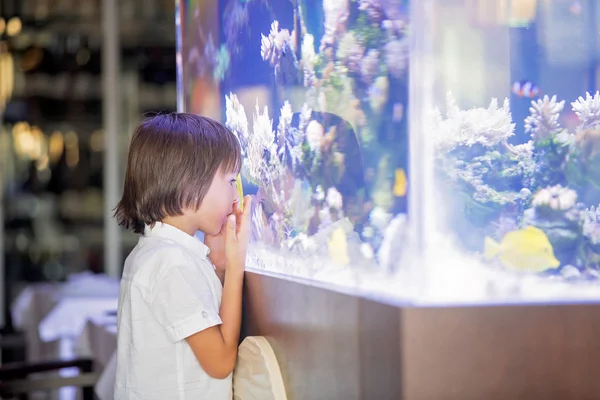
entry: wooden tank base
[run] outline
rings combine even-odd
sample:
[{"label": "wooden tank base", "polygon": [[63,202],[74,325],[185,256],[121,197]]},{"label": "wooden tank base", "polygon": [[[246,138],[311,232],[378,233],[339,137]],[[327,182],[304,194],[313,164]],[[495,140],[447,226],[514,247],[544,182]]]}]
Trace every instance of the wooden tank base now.
[{"label": "wooden tank base", "polygon": [[281,366],[290,400],[329,400],[340,399],[463,400],[600,399],[600,305],[567,305],[443,308],[399,308],[364,299],[280,279],[248,272],[246,277],[243,335],[264,335],[270,340]]}]

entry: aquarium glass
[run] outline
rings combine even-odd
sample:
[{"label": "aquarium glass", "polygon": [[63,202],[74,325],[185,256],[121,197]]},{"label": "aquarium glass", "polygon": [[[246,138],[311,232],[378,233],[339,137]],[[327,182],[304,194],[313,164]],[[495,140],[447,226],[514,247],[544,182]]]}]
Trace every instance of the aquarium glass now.
[{"label": "aquarium glass", "polygon": [[600,3],[593,0],[405,0],[181,0],[177,2],[179,109],[222,120],[239,138],[244,156],[242,179],[244,193],[254,196],[248,269],[417,304],[471,304],[584,301],[600,299],[600,70]]},{"label": "aquarium glass", "polygon": [[565,301],[598,299],[600,285],[600,95],[598,91],[600,74],[600,2],[580,0],[423,0],[419,11],[431,28],[424,39],[417,40],[414,52],[422,56],[422,66],[427,69],[427,78],[416,82],[411,104],[424,97],[422,113],[415,115],[421,129],[411,130],[411,136],[420,135],[425,139],[410,157],[421,157],[424,168],[422,193],[426,200],[422,211],[427,245],[424,256],[426,272],[423,298],[434,301]]},{"label": "aquarium glass", "polygon": [[242,178],[244,193],[253,195],[251,244],[248,267],[353,288],[364,282],[363,277],[389,277],[398,266],[397,246],[406,230],[408,186],[408,123],[409,6],[406,0],[365,1],[335,0],[220,0],[216,1],[179,1],[178,6],[180,89],[180,109],[213,117],[224,123],[239,137],[244,156]]}]

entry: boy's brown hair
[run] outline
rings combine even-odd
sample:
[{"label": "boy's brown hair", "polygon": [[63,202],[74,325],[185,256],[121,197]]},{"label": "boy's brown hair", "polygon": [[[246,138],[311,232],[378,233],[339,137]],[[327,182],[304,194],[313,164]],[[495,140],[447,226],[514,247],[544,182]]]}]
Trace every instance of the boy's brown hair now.
[{"label": "boy's brown hair", "polygon": [[141,121],[134,132],[130,145],[122,198],[116,207],[114,215],[120,225],[137,233],[143,233],[145,225],[152,225],[168,216],[182,215],[184,208],[198,208],[208,190],[219,167],[225,172],[240,172],[242,159],[240,145],[236,136],[222,124],[209,118],[187,113],[170,113],[147,118]]}]

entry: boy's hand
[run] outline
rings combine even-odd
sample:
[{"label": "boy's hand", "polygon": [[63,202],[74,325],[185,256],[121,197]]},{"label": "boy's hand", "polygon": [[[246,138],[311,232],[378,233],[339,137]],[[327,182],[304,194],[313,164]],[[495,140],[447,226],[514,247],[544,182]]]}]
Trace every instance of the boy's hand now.
[{"label": "boy's hand", "polygon": [[204,244],[210,249],[209,258],[212,263],[217,271],[225,271],[226,264],[225,251],[225,238],[226,224],[223,224],[220,232],[216,235],[209,235],[205,233],[204,238]]},{"label": "boy's hand", "polygon": [[251,206],[251,196],[244,196],[243,211],[240,210],[237,204],[232,214],[228,216],[226,224],[225,235],[225,264],[227,270],[238,270],[243,271],[245,268],[246,256],[249,237],[250,214]]}]

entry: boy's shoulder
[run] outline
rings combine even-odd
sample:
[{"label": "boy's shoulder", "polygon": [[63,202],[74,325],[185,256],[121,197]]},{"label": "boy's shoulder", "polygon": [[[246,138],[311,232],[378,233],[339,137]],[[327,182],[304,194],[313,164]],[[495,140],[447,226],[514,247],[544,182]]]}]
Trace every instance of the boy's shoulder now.
[{"label": "boy's shoulder", "polygon": [[128,271],[131,279],[146,286],[153,286],[153,283],[162,279],[177,268],[189,268],[196,269],[203,263],[208,263],[208,261],[200,258],[193,254],[184,246],[174,241],[165,238],[149,237],[142,237],[138,243],[127,258],[125,267]]}]

